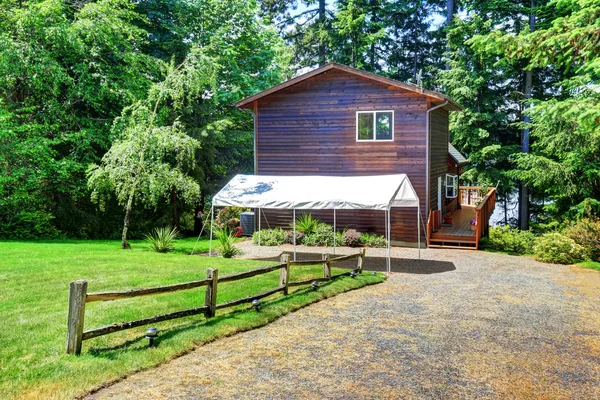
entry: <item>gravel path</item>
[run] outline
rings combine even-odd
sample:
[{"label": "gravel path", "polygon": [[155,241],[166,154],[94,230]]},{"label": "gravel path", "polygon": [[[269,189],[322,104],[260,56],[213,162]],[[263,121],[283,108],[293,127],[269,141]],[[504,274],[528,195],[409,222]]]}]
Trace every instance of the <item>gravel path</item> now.
[{"label": "gravel path", "polygon": [[[395,249],[394,272],[385,283],[340,295],[286,316],[265,327],[211,343],[157,368],[137,374],[92,395],[89,399],[212,399],[293,399],[297,398],[376,399],[416,398],[439,399],[488,398],[548,399],[565,398],[591,399],[600,397],[600,272],[573,267],[542,264],[527,258],[464,250],[422,250],[424,261],[417,262],[415,249]],[[385,253],[380,250],[367,250],[367,267],[382,268]],[[241,243],[248,257],[254,256],[246,243]],[[282,249],[269,249],[276,257]]]}]

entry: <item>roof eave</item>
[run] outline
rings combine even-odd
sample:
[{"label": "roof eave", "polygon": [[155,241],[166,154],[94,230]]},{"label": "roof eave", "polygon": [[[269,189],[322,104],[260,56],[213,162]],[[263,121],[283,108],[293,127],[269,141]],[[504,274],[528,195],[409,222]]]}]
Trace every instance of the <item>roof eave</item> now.
[{"label": "roof eave", "polygon": [[240,101],[235,103],[235,106],[241,108],[252,108],[253,102],[310,78],[335,68],[352,74],[357,75],[409,91],[421,94],[427,97],[449,102],[442,108],[448,111],[462,111],[462,107],[452,99],[442,94],[421,88],[415,85],[401,82],[369,72],[360,70],[343,65],[334,63],[331,63],[324,66],[308,72],[246,98]]}]

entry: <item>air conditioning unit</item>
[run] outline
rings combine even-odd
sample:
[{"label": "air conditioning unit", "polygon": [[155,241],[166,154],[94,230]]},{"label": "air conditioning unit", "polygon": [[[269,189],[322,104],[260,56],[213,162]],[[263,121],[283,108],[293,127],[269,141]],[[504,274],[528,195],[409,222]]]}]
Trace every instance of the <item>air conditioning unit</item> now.
[{"label": "air conditioning unit", "polygon": [[243,212],[240,216],[240,223],[242,230],[242,235],[245,236],[252,236],[254,232],[254,212]]}]

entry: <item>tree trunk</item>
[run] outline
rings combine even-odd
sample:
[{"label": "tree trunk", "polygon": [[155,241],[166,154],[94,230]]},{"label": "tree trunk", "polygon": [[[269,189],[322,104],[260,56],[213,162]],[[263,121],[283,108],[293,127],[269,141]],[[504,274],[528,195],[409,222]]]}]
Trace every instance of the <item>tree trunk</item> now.
[{"label": "tree trunk", "polygon": [[177,207],[178,205],[178,200],[176,188],[174,187],[171,192],[171,196],[172,216],[172,223],[173,227],[178,229],[179,231],[179,221],[179,215]]},{"label": "tree trunk", "polygon": [[[326,0],[319,0],[319,30],[325,30],[326,11],[325,6],[326,8]],[[320,37],[318,47],[318,63],[320,67],[325,65],[326,61],[326,48]]]},{"label": "tree trunk", "polygon": [[[448,27],[452,24],[453,17],[455,12],[455,1],[453,0],[447,0],[446,4],[447,12],[446,21],[445,26],[447,31]],[[450,53],[449,41],[448,43],[447,41],[446,52]],[[450,66],[448,62],[446,62],[446,70],[450,70]]]},{"label": "tree trunk", "polygon": [[[377,0],[371,0],[370,2],[371,10],[370,8],[371,18],[371,33],[376,33],[378,20],[377,15]],[[371,70],[375,72],[376,66],[376,43],[371,43],[369,53]]]},{"label": "tree trunk", "polygon": [[122,235],[122,249],[130,249],[131,247],[127,240],[127,234],[130,223],[130,218],[132,210],[133,198],[134,198],[135,190],[132,190],[127,203],[125,211],[124,224]]},{"label": "tree trunk", "polygon": [[[521,183],[519,193],[519,218],[521,230],[529,230],[529,196],[528,187]],[[532,93],[532,70],[527,70],[525,76],[525,85],[524,96],[526,100],[531,99]],[[527,153],[529,152],[530,128],[525,128],[522,132],[522,152]],[[531,0],[531,9],[529,17],[529,22],[530,32],[535,31],[535,15],[534,11],[535,7],[535,0]],[[527,115],[524,115],[524,123],[529,123],[531,118]],[[529,103],[524,107],[529,107],[531,103]]]}]

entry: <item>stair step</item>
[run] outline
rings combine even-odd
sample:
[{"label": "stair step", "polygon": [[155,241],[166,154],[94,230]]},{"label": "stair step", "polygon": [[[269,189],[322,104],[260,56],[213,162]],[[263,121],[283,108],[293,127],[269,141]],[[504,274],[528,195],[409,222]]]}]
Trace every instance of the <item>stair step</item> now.
[{"label": "stair step", "polygon": [[437,245],[431,244],[427,247],[432,248],[449,248],[454,249],[473,250],[477,250],[475,246],[462,246],[442,245]]},{"label": "stair step", "polygon": [[471,244],[475,245],[477,240],[473,239],[466,239],[468,240],[462,239],[449,239],[443,238],[445,239],[431,237],[429,242],[435,242],[454,243],[460,243]]}]

